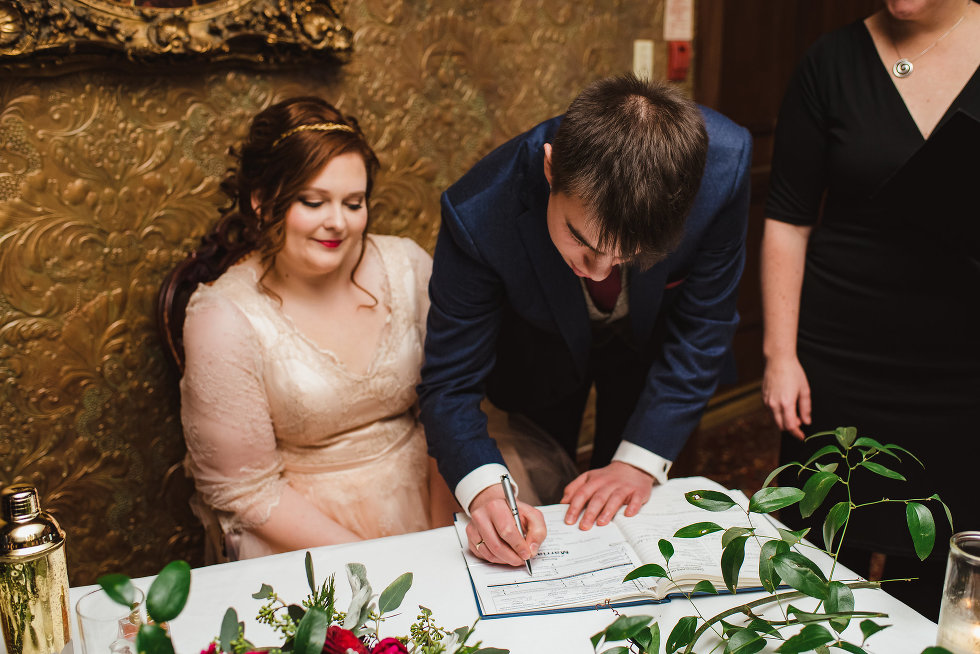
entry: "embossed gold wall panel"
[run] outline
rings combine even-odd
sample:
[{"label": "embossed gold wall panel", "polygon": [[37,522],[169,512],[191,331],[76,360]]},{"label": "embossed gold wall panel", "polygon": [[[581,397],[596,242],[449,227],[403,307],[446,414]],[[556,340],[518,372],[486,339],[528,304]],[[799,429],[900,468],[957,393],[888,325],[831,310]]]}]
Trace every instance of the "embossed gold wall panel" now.
[{"label": "embossed gold wall panel", "polygon": [[[201,563],[199,526],[186,505],[190,487],[179,466],[183,451],[175,374],[168,369],[154,327],[154,299],[161,279],[196,243],[216,219],[223,200],[217,184],[229,161],[227,149],[240,138],[251,115],[272,102],[296,94],[322,94],[359,118],[383,161],[372,213],[375,231],[411,236],[431,251],[438,230],[438,194],[492,147],[563,109],[580,88],[596,77],[630,69],[633,39],[659,37],[663,3],[619,0],[568,3],[545,0],[433,1],[365,0],[338,4],[343,21],[354,31],[354,48],[348,64],[309,64],[296,69],[262,72],[215,66],[140,75],[93,70],[52,77],[6,76],[0,87],[0,483],[33,482],[68,532],[71,584],[86,584],[106,570],[149,575],[175,556]],[[665,62],[661,46],[655,69],[662,75]]]}]

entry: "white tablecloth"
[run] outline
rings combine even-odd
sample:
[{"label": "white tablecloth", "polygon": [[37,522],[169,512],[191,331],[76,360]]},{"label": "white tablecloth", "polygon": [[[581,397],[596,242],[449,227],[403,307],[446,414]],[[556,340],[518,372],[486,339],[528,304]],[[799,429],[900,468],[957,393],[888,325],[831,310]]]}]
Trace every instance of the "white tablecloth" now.
[{"label": "white tablecloth", "polygon": [[[414,572],[414,582],[397,615],[381,623],[380,636],[406,635],[420,604],[432,609],[436,624],[452,629],[473,623],[478,614],[472,590],[454,530],[448,527],[425,532],[311,550],[318,584],[330,573],[336,573],[339,610],[346,610],[350,595],[345,569],[346,562],[363,562],[375,593],[379,593],[402,572]],[[304,550],[264,558],[193,569],[190,596],[184,611],[171,625],[177,654],[196,654],[219,634],[222,617],[229,606],[234,606],[246,626],[244,635],[257,645],[273,645],[279,642],[270,628],[253,621],[262,601],[250,598],[266,582],[288,603],[299,603],[309,593],[304,566]],[[534,616],[484,619],[478,625],[471,643],[481,639],[485,645],[509,649],[514,654],[539,654],[552,651],[564,654],[588,654],[593,651],[588,638],[609,624],[616,616],[610,608]],[[893,626],[871,637],[865,651],[878,654],[918,653],[935,642],[937,625],[881,590],[855,590],[856,609],[889,613],[889,617],[876,620]],[[666,604],[654,604],[617,609],[622,614],[655,616],[660,624],[663,643],[678,618],[695,613],[686,600],[675,600]],[[755,593],[741,593],[737,596],[720,596],[697,599],[698,608],[708,616],[763,595]],[[855,619],[845,634],[860,644],[861,634]],[[72,607],[91,587],[71,588]],[[815,601],[800,600],[792,602],[803,610],[813,609]],[[151,578],[135,580],[138,586],[147,589]],[[73,636],[77,636],[77,624],[73,624]]]}]

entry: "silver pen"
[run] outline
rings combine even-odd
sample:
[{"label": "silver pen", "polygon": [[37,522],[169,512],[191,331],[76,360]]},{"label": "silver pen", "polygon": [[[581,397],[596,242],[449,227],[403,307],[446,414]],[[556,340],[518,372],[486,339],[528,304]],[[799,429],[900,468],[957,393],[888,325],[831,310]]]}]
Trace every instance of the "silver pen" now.
[{"label": "silver pen", "polygon": [[[509,475],[501,475],[501,482],[507,503],[513,516],[518,530],[523,539],[526,537],[521,521],[515,497]],[[525,563],[528,573],[533,576],[531,568],[530,561],[526,559]]]}]

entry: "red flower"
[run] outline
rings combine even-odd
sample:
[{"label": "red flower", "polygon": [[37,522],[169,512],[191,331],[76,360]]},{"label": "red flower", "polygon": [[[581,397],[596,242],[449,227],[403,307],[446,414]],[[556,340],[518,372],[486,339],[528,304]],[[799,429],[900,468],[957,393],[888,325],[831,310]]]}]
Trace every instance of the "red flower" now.
[{"label": "red flower", "polygon": [[408,654],[408,651],[403,643],[394,638],[385,638],[378,643],[372,650],[371,654]]},{"label": "red flower", "polygon": [[214,642],[212,642],[207,649],[201,651],[201,654],[216,654],[216,646]]},{"label": "red flower", "polygon": [[328,628],[323,650],[323,654],[347,654],[348,650],[352,650],[357,654],[370,654],[368,650],[360,640],[350,631],[342,628],[336,625],[332,625]]}]

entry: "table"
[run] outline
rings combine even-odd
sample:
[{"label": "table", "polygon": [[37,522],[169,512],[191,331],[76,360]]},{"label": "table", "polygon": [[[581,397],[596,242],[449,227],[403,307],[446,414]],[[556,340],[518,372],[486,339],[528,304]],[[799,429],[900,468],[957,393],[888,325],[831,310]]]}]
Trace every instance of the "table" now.
[{"label": "table", "polygon": [[[318,584],[330,573],[336,573],[338,608],[345,611],[351,595],[344,567],[348,562],[363,562],[376,595],[403,572],[414,572],[414,582],[399,610],[400,614],[382,623],[381,636],[407,635],[421,604],[431,609],[436,624],[451,629],[470,624],[479,616],[454,528],[447,527],[423,532],[311,550]],[[190,596],[183,613],[171,624],[177,654],[197,654],[219,633],[222,617],[229,606],[233,606],[246,625],[245,634],[255,645],[271,645],[279,642],[269,627],[253,622],[262,601],[250,598],[266,582],[286,601],[298,603],[309,593],[304,566],[305,550],[262,558],[193,569]],[[539,654],[550,651],[565,654],[589,654],[593,651],[588,637],[606,627],[616,616],[608,609],[480,620],[470,644],[481,639],[484,645],[509,649],[514,654]],[[887,612],[890,618],[876,620],[891,627],[873,636],[865,650],[875,654],[916,653],[935,643],[937,625],[881,590],[856,590],[855,595],[856,609]],[[616,609],[622,614],[655,616],[661,625],[662,643],[677,620],[694,612],[688,602],[675,600],[666,604],[654,604]],[[741,593],[736,597],[724,595],[697,599],[697,605],[705,615],[713,615],[729,607],[763,596],[759,593]],[[72,588],[70,593],[73,610],[78,599],[92,586]],[[855,620],[845,633],[858,644],[862,637]],[[794,601],[794,605],[807,611],[815,606],[815,601]],[[140,588],[148,588],[152,578],[133,580]],[[77,625],[73,624],[73,635],[77,635]]]},{"label": "table", "polygon": [[[473,623],[478,613],[454,528],[446,527],[430,531],[310,550],[318,584],[331,573],[336,574],[338,606],[343,611],[351,595],[343,566],[350,562],[364,563],[376,594],[403,572],[414,572],[414,582],[397,614],[382,623],[381,636],[407,634],[421,604],[431,609],[437,625],[452,629]],[[232,605],[246,625],[245,635],[256,645],[271,645],[279,641],[269,627],[253,622],[262,601],[250,597],[264,583],[269,583],[285,601],[299,603],[309,592],[304,568],[305,550],[261,558],[200,568],[193,570],[190,597],[182,614],[171,625],[177,654],[197,654],[218,634],[225,611]],[[481,639],[485,645],[506,648],[514,654],[553,652],[588,654],[593,651],[588,639],[616,618],[611,608],[544,615],[480,620],[471,643]],[[859,590],[854,592],[857,609],[887,612],[890,617],[877,622],[894,625],[872,637],[865,649],[869,654],[918,653],[935,642],[937,625],[881,590]],[[663,640],[680,617],[693,614],[690,603],[676,600],[669,603],[620,608],[621,614],[653,616],[659,621]],[[698,607],[707,616],[764,595],[760,593],[741,593],[736,597],[726,595],[696,599]],[[78,634],[74,605],[92,586],[70,588],[73,637]],[[852,641],[860,642],[860,633],[855,620],[846,633]],[[153,578],[134,579],[136,585],[146,590]],[[808,611],[816,602],[794,601],[794,605]],[[7,653],[0,638],[0,654]],[[829,565],[829,557],[819,563]]]}]

